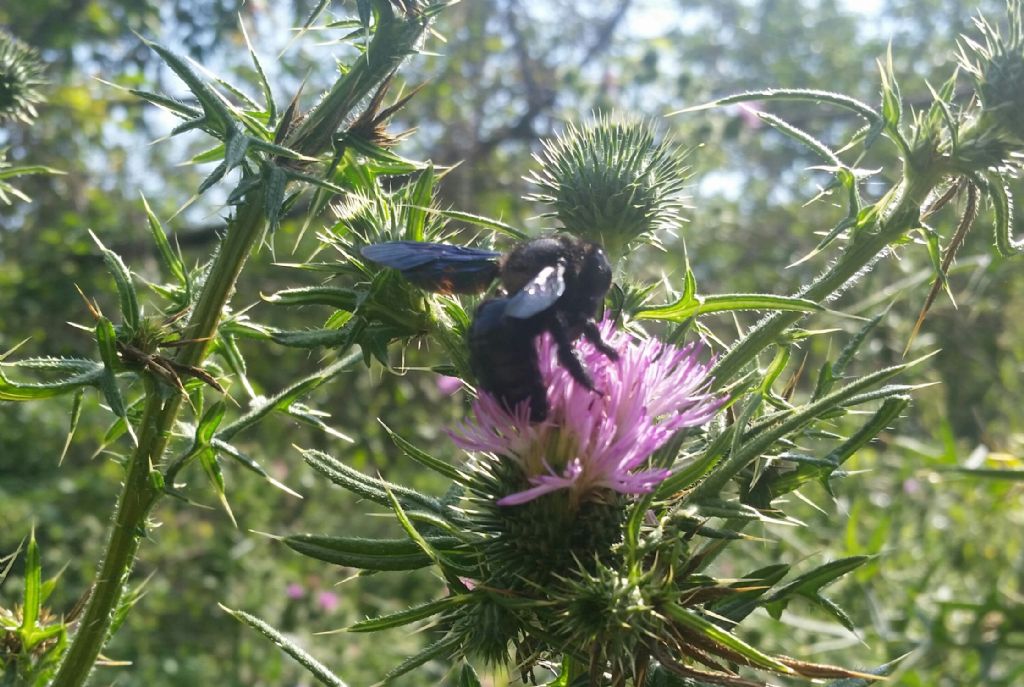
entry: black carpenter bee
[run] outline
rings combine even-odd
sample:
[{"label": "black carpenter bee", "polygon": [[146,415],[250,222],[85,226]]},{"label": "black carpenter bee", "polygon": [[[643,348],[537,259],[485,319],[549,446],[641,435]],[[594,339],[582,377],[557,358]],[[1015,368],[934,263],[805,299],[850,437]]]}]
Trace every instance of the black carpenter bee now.
[{"label": "black carpenter bee", "polygon": [[428,290],[445,293],[480,293],[498,278],[502,288],[478,306],[467,337],[471,366],[481,388],[498,397],[509,410],[524,400],[529,400],[531,422],[544,421],[548,411],[546,390],[541,379],[534,339],[543,332],[550,332],[555,342],[559,362],[582,386],[597,392],[590,376],[573,349],[574,342],[583,335],[611,360],[617,359],[617,354],[601,337],[594,319],[611,284],[612,269],[600,246],[565,234],[525,241],[505,255],[493,251],[436,243],[401,241],[369,245],[362,249],[362,256],[373,262],[396,269],[411,283]]}]

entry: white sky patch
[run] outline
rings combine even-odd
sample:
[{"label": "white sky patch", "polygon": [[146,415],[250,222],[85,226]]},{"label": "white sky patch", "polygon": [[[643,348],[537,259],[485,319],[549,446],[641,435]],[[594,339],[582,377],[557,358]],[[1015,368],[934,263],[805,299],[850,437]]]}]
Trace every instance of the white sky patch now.
[{"label": "white sky patch", "polygon": [[[652,38],[662,35],[668,30],[683,23],[685,14],[680,4],[663,0],[639,0],[627,14],[625,35],[640,38]],[[877,16],[882,9],[882,0],[842,0],[841,5],[851,13],[867,16]],[[753,0],[756,2],[764,0]]]}]

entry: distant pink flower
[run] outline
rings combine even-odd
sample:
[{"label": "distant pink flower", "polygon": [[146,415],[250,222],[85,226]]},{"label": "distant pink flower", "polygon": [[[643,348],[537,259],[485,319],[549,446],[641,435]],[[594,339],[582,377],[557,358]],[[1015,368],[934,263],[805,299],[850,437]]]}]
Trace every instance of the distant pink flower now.
[{"label": "distant pink flower", "polygon": [[531,423],[528,401],[509,412],[497,399],[483,392],[474,403],[472,416],[449,435],[463,450],[489,453],[518,462],[533,487],[501,498],[497,504],[510,506],[524,503],[550,492],[568,488],[575,503],[599,488],[629,494],[648,493],[671,473],[665,468],[642,469],[647,459],[679,429],[703,425],[714,416],[727,398],[710,392],[709,362],[700,363],[703,345],[695,342],[681,348],[665,344],[653,338],[641,339],[615,329],[609,320],[600,325],[602,337],[619,353],[619,360],[611,361],[583,338],[575,346],[601,395],[580,386],[558,362],[551,335],[538,336],[540,372],[548,391],[549,416],[541,423]]},{"label": "distant pink flower", "polygon": [[316,599],[318,605],[325,613],[330,613],[337,609],[340,602],[338,595],[335,592],[328,590],[318,592]]},{"label": "distant pink flower", "polygon": [[760,111],[761,101],[754,101],[749,104],[739,104],[739,119],[750,129],[761,129],[764,125],[764,121],[757,115]]},{"label": "distant pink flower", "polygon": [[305,594],[305,589],[300,583],[289,583],[286,588],[286,594],[288,598],[294,600],[301,599]]},{"label": "distant pink flower", "polygon": [[438,391],[442,394],[448,396],[452,395],[462,388],[462,380],[457,377],[443,375],[438,377],[436,382]]}]

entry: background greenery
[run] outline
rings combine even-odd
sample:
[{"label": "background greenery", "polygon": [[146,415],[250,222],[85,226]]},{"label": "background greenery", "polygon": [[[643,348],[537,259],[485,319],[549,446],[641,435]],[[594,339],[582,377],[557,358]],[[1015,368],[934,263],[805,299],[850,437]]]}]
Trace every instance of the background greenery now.
[{"label": "background greenery", "polygon": [[[1021,266],[996,257],[985,232],[971,232],[951,282],[960,308],[938,301],[912,351],[941,351],[912,381],[938,382],[917,392],[908,416],[869,451],[860,452],[833,496],[815,487],[794,511],[809,526],[761,531],[766,541],[718,561],[718,574],[748,570],[752,564],[875,553],[876,559],[830,591],[861,628],[852,636],[809,607],[754,624],[758,645],[814,660],[866,667],[912,652],[891,682],[898,685],[1016,685],[1024,681],[1024,512],[1020,483],[984,477],[963,468],[1019,468],[1023,438]],[[869,4],[819,0],[565,1],[470,0],[449,10],[438,25],[440,57],[419,57],[404,70],[406,82],[426,84],[396,124],[417,130],[398,152],[444,165],[462,161],[441,187],[452,205],[535,229],[542,227],[521,197],[539,139],[597,111],[621,110],[655,117],[729,93],[773,85],[833,89],[873,102],[878,98],[877,60],[890,40],[905,99],[923,104],[979,4],[948,0],[895,0]],[[394,523],[313,476],[291,444],[324,449],[360,469],[414,484],[422,478],[383,435],[377,417],[437,455],[459,456],[442,431],[464,412],[464,397],[442,395],[434,375],[413,370],[398,378],[377,369],[346,374],[317,391],[316,406],[332,409],[332,424],[354,439],[348,444],[277,419],[248,437],[248,447],[305,499],[292,498],[242,470],[227,473],[237,530],[223,513],[165,500],[135,572],[139,580],[152,573],[145,595],[106,655],[132,666],[103,668],[97,685],[309,685],[310,678],[215,605],[251,610],[291,633],[353,685],[370,684],[419,644],[419,637],[399,632],[373,637],[311,634],[435,596],[441,582],[426,574],[361,577],[315,565],[258,533],[356,528],[369,534],[394,531]],[[49,101],[35,127],[6,126],[0,136],[13,161],[66,169],[67,176],[24,178],[17,185],[36,202],[0,208],[0,351],[30,336],[23,354],[84,352],[91,343],[64,322],[89,319],[74,286],[102,300],[110,280],[85,230],[91,228],[144,275],[157,269],[138,192],[166,219],[187,201],[208,169],[176,166],[198,151],[178,142],[149,145],[174,125],[152,108],[105,84],[178,86],[131,31],[154,37],[225,74],[248,69],[238,12],[267,64],[289,43],[283,26],[300,24],[313,3],[42,1],[0,8],[0,23],[40,50],[48,63]],[[687,222],[661,253],[646,251],[630,257],[629,272],[680,274],[684,242],[703,292],[792,291],[823,265],[815,261],[787,270],[843,212],[823,202],[803,206],[824,180],[800,146],[763,126],[741,108],[661,118],[658,125],[691,153],[695,174]],[[0,406],[0,553],[13,551],[34,522],[48,574],[68,566],[51,606],[69,610],[92,576],[122,471],[101,448],[105,419],[87,407],[75,442],[58,468],[69,408],[58,403]],[[922,250],[888,260],[851,290],[844,310],[870,315],[895,302],[864,358],[883,366],[899,360],[931,278]],[[257,302],[257,296],[303,280],[284,266],[301,227],[285,221],[272,252],[264,248],[238,289],[256,303],[258,318],[290,329],[308,326],[308,319]],[[332,51],[316,38],[291,45],[287,66],[272,66],[271,81],[286,93],[305,77],[308,102],[331,79]],[[305,352],[263,346],[249,354],[250,378],[264,390],[277,389],[314,366]],[[221,209],[206,197],[170,222],[184,251],[196,261],[212,247]],[[771,111],[832,142],[856,124],[837,111],[773,105]],[[725,336],[754,320],[720,317],[705,323]],[[409,685],[446,681],[440,664],[405,679]],[[816,370],[829,345],[825,336],[807,350],[806,370]],[[427,347],[404,352],[410,368],[437,362]],[[0,605],[12,604],[19,590],[18,568],[0,591]],[[820,328],[857,326],[826,314],[813,321]],[[948,237],[956,208],[934,223]],[[981,8],[1000,17],[1002,3],[986,2]],[[353,3],[335,3],[338,13],[354,11]],[[862,166],[893,164],[879,157]]]}]

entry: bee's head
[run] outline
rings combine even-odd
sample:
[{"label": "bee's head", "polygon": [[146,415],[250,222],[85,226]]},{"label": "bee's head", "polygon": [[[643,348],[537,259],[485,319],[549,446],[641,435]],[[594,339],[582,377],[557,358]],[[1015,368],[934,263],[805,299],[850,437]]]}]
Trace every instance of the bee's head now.
[{"label": "bee's head", "polygon": [[516,293],[532,281],[543,268],[555,265],[561,260],[569,260],[567,248],[558,238],[549,237],[530,240],[521,244],[508,254],[504,260],[501,269],[501,283],[508,294]]}]

